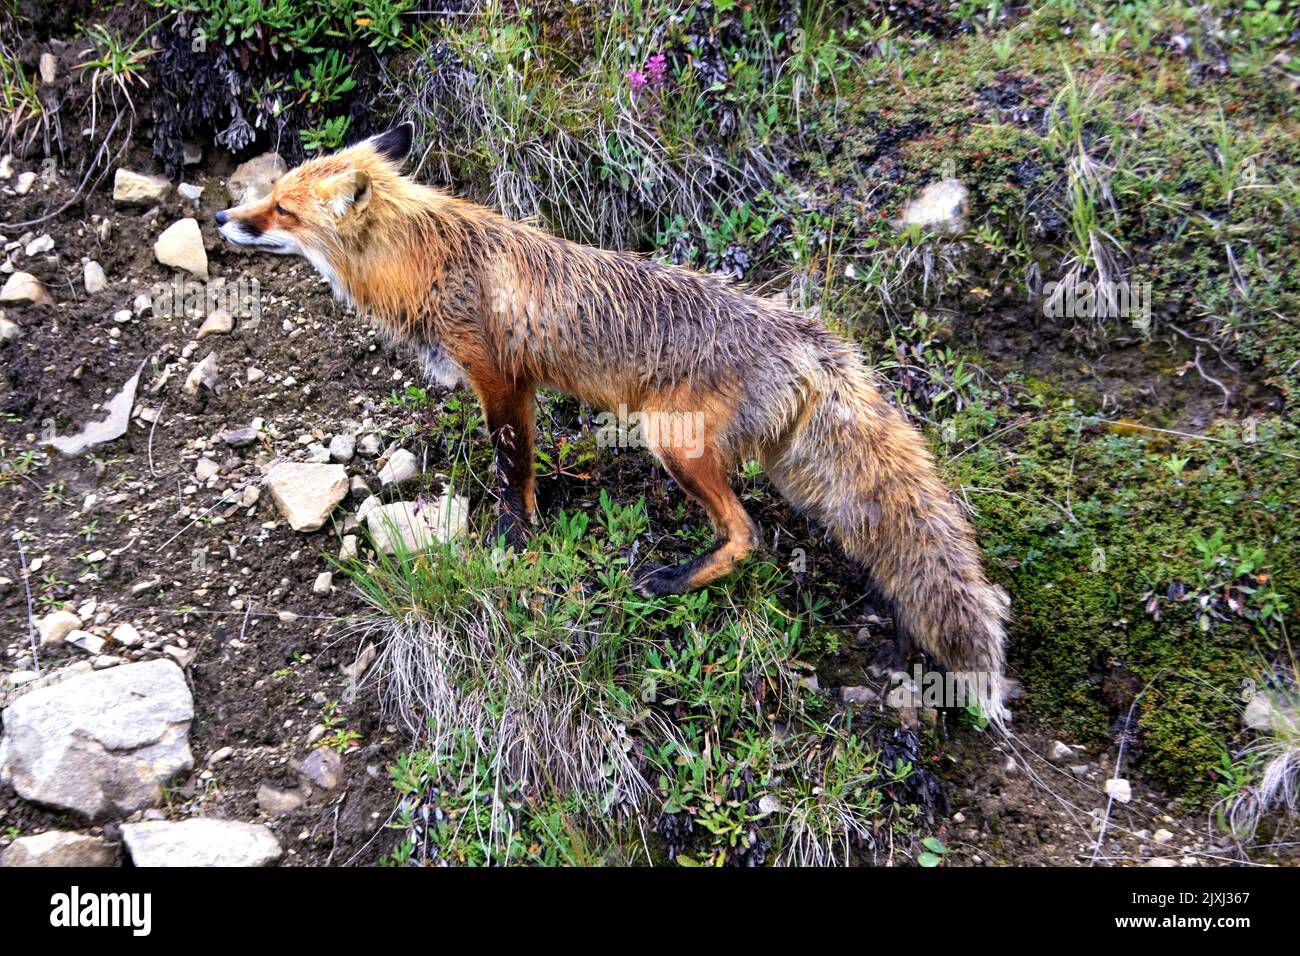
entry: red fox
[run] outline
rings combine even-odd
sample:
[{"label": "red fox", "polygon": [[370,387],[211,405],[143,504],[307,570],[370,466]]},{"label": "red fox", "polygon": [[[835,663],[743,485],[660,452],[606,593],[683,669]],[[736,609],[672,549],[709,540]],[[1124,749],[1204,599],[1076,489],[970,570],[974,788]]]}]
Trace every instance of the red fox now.
[{"label": "red fox", "polygon": [[864,565],[880,593],[892,604],[902,639],[914,641],[955,674],[990,719],[1006,720],[1002,680],[1008,597],[986,579],[972,530],[937,474],[921,435],[881,396],[859,350],[807,315],[751,295],[717,278],[630,254],[578,245],[405,178],[401,172],[414,131],[405,124],[330,156],[310,160],[283,176],[265,198],[215,214],[223,237],[240,246],[305,257],[330,283],[335,294],[419,353],[429,377],[445,385],[467,382],[480,401],[501,479],[500,534],[520,547],[535,516],[533,444],[535,388],[554,387],[598,408],[634,410],[648,416],[688,416],[702,425],[690,448],[670,440],[672,429],[648,429],[650,449],[682,489],[705,509],[717,537],[713,548],[681,566],[642,570],[634,584],[646,596],[676,595],[731,573],[759,544],[759,531],[728,483],[735,463],[755,457],[776,489],[830,532],[849,556]]}]

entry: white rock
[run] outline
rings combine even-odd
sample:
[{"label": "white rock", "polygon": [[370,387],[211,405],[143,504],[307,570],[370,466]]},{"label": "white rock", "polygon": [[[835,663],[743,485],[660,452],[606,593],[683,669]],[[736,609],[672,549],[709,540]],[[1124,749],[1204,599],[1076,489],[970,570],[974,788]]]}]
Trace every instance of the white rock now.
[{"label": "white rock", "polygon": [[15,193],[20,196],[28,194],[36,183],[37,177],[37,172],[28,171],[20,174],[17,178],[15,186]]},{"label": "white rock", "polygon": [[120,167],[115,174],[113,196],[114,202],[125,205],[140,205],[149,206],[163,202],[169,195],[172,187],[170,181],[165,177],[137,173]]},{"label": "white rock", "polygon": [[356,535],[347,535],[343,537],[339,554],[339,561],[344,562],[355,560],[358,558],[359,551],[358,546],[358,539]]},{"label": "white rock", "polygon": [[54,300],[41,282],[35,276],[18,270],[10,276],[0,291],[0,303],[52,305]]},{"label": "white rock", "polygon": [[967,188],[958,180],[949,178],[934,182],[925,187],[919,196],[907,204],[901,218],[901,227],[918,226],[924,231],[950,235],[965,231],[969,196]]},{"label": "white rock", "polygon": [[200,458],[196,464],[195,471],[195,479],[201,483],[205,483],[213,477],[220,473],[220,464],[208,458]]},{"label": "white rock", "polygon": [[399,449],[389,457],[387,464],[378,474],[381,485],[385,486],[389,484],[408,480],[415,477],[418,473],[418,465],[417,460],[413,453],[405,449]]},{"label": "white rock", "polygon": [[343,433],[335,435],[329,443],[329,453],[332,460],[345,464],[353,458],[355,451],[355,435]]},{"label": "white rock", "polygon": [[265,377],[265,373],[261,370],[255,367],[249,367],[246,371],[246,381],[251,384],[260,381]]},{"label": "white rock", "polygon": [[103,838],[69,831],[52,830],[36,835],[20,837],[0,856],[0,866],[9,867],[114,867],[120,865],[120,851],[118,846],[108,843]]},{"label": "white rock", "polygon": [[197,205],[203,193],[203,187],[197,185],[186,183],[181,183],[177,188],[178,194],[184,199]]},{"label": "white rock", "polygon": [[160,263],[186,271],[203,280],[208,280],[208,261],[201,231],[197,221],[192,218],[183,218],[169,226],[157,239],[154,246],[155,256]]},{"label": "white rock", "polygon": [[45,234],[33,240],[27,244],[24,251],[26,256],[31,257],[39,255],[53,250],[55,246],[53,238],[48,234]]},{"label": "white rock", "polygon": [[97,262],[92,260],[85,263],[83,270],[83,280],[87,294],[93,295],[105,290],[109,284],[103,267]]},{"label": "white rock", "polygon": [[93,655],[97,655],[102,652],[106,644],[105,640],[90,632],[78,629],[70,633],[66,639],[67,643]]},{"label": "white rock", "polygon": [[278,508],[293,529],[302,532],[315,531],[322,527],[334,509],[347,496],[348,480],[346,469],[342,465],[289,462],[281,462],[272,467],[265,477],[265,484]]},{"label": "white rock", "polygon": [[210,352],[202,361],[191,370],[183,387],[184,393],[192,397],[197,395],[202,387],[212,391],[216,391],[219,375],[215,353]]},{"label": "white rock", "polygon": [[1160,828],[1155,831],[1152,836],[1153,841],[1158,844],[1163,845],[1172,841],[1174,836],[1172,832],[1164,828]]},{"label": "white rock", "polygon": [[57,610],[46,615],[37,623],[41,646],[63,644],[68,635],[82,626],[82,619],[70,610]]},{"label": "white rock", "polygon": [[55,83],[58,76],[58,61],[54,54],[49,52],[45,52],[40,55],[38,62],[38,70],[42,84],[49,85]]},{"label": "white rock", "polygon": [[124,622],[118,625],[113,631],[111,635],[113,640],[127,647],[134,647],[144,642],[143,639],[135,627],[129,623]]},{"label": "white rock", "polygon": [[356,449],[360,454],[366,457],[374,457],[379,454],[382,446],[379,435],[371,433],[362,436],[357,444]]},{"label": "white rock", "polygon": [[228,181],[227,188],[235,205],[241,205],[259,200],[270,193],[275,183],[288,170],[285,161],[276,153],[268,152],[239,165]]},{"label": "white rock", "polygon": [[134,865],[138,867],[254,867],[267,866],[280,858],[282,850],[274,834],[265,825],[229,820],[202,818],[192,818],[178,822],[152,821],[123,824],[121,828],[124,843]]},{"label": "white rock", "polygon": [[1112,797],[1119,803],[1129,803],[1131,799],[1132,794],[1130,782],[1126,779],[1118,778],[1112,778],[1105,781],[1105,792]]},{"label": "white rock", "polygon": [[223,309],[216,309],[205,320],[198,331],[196,338],[200,339],[213,334],[228,334],[232,332],[235,326],[235,322],[231,313]]},{"label": "white rock", "polygon": [[320,595],[328,595],[332,588],[332,573],[327,571],[319,574],[315,580],[313,587],[313,593]]},{"label": "white rock", "polygon": [[0,740],[0,780],[11,783],[20,796],[37,803],[71,811],[91,819],[126,815],[161,802],[163,783],[194,765],[187,738],[193,714],[192,696],[180,669],[167,660],[151,660],[73,676],[33,690],[13,702],[4,712],[5,735]]},{"label": "white rock", "polygon": [[14,322],[6,317],[0,311],[0,342],[5,342],[15,340],[18,336],[20,332],[20,327]]},{"label": "white rock", "polygon": [[1066,760],[1073,758],[1074,752],[1069,746],[1058,740],[1053,740],[1050,746],[1047,755],[1047,759],[1053,763],[1061,763]]},{"label": "white rock", "polygon": [[376,547],[387,553],[394,553],[398,542],[405,551],[412,552],[421,550],[433,543],[445,541],[466,531],[468,520],[468,501],[465,497],[445,495],[435,503],[423,504],[415,502],[397,502],[370,508],[364,519]]}]

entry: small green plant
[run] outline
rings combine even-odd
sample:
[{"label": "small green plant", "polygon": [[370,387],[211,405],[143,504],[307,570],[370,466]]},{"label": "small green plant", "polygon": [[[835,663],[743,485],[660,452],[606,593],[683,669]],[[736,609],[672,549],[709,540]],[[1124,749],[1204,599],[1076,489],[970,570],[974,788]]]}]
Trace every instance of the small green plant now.
[{"label": "small green plant", "polygon": [[916,857],[916,861],[919,866],[925,868],[936,868],[942,865],[947,849],[943,842],[936,837],[931,836],[924,838],[921,842],[923,849]]}]

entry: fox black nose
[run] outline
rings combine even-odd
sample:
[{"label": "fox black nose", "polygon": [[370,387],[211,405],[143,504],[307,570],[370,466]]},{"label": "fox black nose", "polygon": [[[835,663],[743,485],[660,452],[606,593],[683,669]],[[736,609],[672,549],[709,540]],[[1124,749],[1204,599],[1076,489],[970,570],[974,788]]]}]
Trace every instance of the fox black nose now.
[{"label": "fox black nose", "polygon": [[218,225],[224,225],[228,219],[227,213],[224,209],[215,213],[215,219]]}]

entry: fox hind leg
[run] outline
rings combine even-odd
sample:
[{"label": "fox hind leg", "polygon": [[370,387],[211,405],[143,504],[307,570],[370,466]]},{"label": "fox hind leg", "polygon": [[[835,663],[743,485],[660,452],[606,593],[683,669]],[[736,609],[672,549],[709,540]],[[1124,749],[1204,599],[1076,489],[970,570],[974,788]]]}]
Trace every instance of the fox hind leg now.
[{"label": "fox hind leg", "polygon": [[730,573],[753,552],[758,540],[757,528],[730,486],[726,470],[714,448],[707,445],[699,456],[693,457],[678,449],[654,448],[656,453],[669,473],[687,494],[705,509],[716,535],[716,543],[710,550],[680,565],[653,568],[641,573],[632,585],[641,593],[650,597],[683,593],[703,586]]}]

